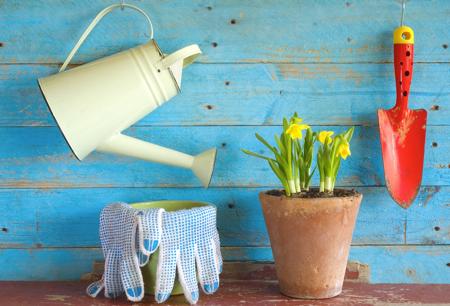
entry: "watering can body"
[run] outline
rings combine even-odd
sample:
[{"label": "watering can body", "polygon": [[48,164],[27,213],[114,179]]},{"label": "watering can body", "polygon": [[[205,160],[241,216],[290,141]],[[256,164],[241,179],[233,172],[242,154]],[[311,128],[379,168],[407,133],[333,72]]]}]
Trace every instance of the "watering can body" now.
[{"label": "watering can body", "polygon": [[164,55],[153,38],[147,43],[77,67],[64,71],[72,57],[94,26],[101,18],[118,5],[114,5],[102,11],[85,32],[61,68],[60,73],[39,79],[39,86],[53,116],[75,156],[81,161],[94,150],[129,156],[151,161],[192,169],[206,187],[209,183],[214,165],[216,150],[212,149],[197,156],[193,156],[124,135],[121,132],[176,95],[180,92],[182,69],[193,61],[201,52],[197,45],[190,45],[169,55]]}]

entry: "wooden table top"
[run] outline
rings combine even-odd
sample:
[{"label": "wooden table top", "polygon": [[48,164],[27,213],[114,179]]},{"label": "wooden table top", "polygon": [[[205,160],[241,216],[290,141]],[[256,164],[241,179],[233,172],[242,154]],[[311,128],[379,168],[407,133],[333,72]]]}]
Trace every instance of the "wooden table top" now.
[{"label": "wooden table top", "polygon": [[[335,306],[346,305],[450,305],[450,284],[423,285],[417,284],[370,284],[349,282],[345,283],[343,293],[339,296],[331,299],[321,300],[302,300],[292,299],[280,294],[276,282],[272,281],[236,281],[226,280],[221,283],[219,291],[213,295],[201,295],[198,305],[215,305],[219,306],[246,305],[331,305]],[[131,305],[125,298],[113,300],[108,299],[101,295],[95,299],[85,295],[86,282],[0,282],[0,305],[20,306],[25,305],[37,306],[42,305]],[[188,305],[182,296],[174,296],[165,305]],[[139,305],[156,305],[152,296],[148,295]]]}]

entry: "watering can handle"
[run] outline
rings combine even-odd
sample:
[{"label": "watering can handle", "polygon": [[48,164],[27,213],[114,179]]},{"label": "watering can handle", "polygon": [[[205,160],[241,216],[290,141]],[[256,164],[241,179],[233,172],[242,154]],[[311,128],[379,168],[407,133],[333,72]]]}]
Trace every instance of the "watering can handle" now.
[{"label": "watering can handle", "polygon": [[166,69],[173,65],[175,63],[181,60],[183,60],[183,67],[185,67],[192,63],[195,59],[196,57],[202,53],[198,45],[194,44],[185,47],[174,52],[167,56],[166,56],[157,63],[157,67],[160,68]]},{"label": "watering can handle", "polygon": [[150,39],[153,39],[153,26],[149,16],[140,8],[136,6],[124,3],[120,4],[115,4],[107,7],[98,13],[96,17],[92,21],[86,29],[74,47],[69,54],[59,71],[60,72],[64,71],[71,60],[82,44],[90,33],[102,18],[115,9],[118,8],[128,7],[137,11],[144,15],[147,20],[149,24],[150,35]]}]

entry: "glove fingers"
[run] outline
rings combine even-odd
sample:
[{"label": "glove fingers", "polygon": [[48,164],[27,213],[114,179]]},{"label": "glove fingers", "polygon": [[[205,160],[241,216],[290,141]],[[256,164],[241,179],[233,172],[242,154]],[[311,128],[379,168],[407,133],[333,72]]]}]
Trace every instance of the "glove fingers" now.
[{"label": "glove fingers", "polygon": [[150,258],[150,256],[145,254],[140,250],[138,251],[137,252],[137,253],[139,264],[141,267],[145,266],[148,262]]},{"label": "glove fingers", "polygon": [[157,276],[155,290],[155,298],[158,303],[162,303],[167,300],[170,296],[173,289],[175,279],[176,271],[176,254],[174,251],[172,254],[165,249],[161,247],[158,259]]},{"label": "glove fingers", "polygon": [[92,283],[87,287],[86,292],[88,295],[94,298],[97,296],[100,291],[104,288],[104,284],[103,277],[99,280]]},{"label": "glove fingers", "polygon": [[123,291],[122,283],[120,279],[120,268],[119,261],[120,257],[118,253],[114,251],[112,251],[107,254],[105,261],[104,283],[105,289],[105,297],[114,298],[120,295]]},{"label": "glove fingers", "polygon": [[136,251],[137,249],[137,255],[139,263],[139,264],[141,267],[146,265],[148,263],[150,256],[146,254],[143,253],[141,249],[142,244],[141,244],[143,240],[142,239],[142,231],[139,229],[142,227],[138,226],[136,233],[135,246]]},{"label": "glove fingers", "polygon": [[138,231],[140,235],[139,244],[139,248],[144,255],[149,255],[156,251],[159,245],[161,239],[162,227],[162,215],[165,209],[149,209],[139,212],[139,222]]},{"label": "glove fingers", "polygon": [[214,239],[216,251],[216,253],[218,261],[218,268],[219,274],[222,273],[223,267],[223,259],[221,253],[220,242],[220,238],[217,229],[214,235]]},{"label": "glove fingers", "polygon": [[142,300],[144,295],[143,279],[138,260],[137,255],[133,254],[123,259],[120,265],[120,274],[123,286],[125,290],[128,300],[136,302]]},{"label": "glove fingers", "polygon": [[139,217],[132,208],[127,213],[127,218],[133,219],[134,223],[128,224],[124,229],[122,245],[122,256],[120,264],[120,275],[128,300],[133,301],[141,301],[144,295],[142,272],[139,267],[139,261],[136,252],[136,232],[138,231],[139,223]]},{"label": "glove fingers", "polygon": [[215,243],[214,239],[211,239],[209,244],[196,246],[196,255],[197,267],[199,274],[200,282],[202,286],[203,291],[207,294],[211,294],[218,290],[219,284],[218,255],[217,257]]},{"label": "glove fingers", "polygon": [[99,235],[103,253],[106,260],[107,253],[114,247],[116,237],[115,234],[115,230],[117,222],[120,218],[120,213],[122,208],[127,207],[127,204],[119,202],[117,203],[110,204],[103,208],[100,215]]},{"label": "glove fingers", "polygon": [[177,256],[177,261],[178,277],[181,284],[183,288],[184,294],[186,298],[191,304],[195,304],[198,300],[199,296],[198,284],[196,271],[195,264],[195,256],[193,248],[192,250],[179,253],[179,256]]}]

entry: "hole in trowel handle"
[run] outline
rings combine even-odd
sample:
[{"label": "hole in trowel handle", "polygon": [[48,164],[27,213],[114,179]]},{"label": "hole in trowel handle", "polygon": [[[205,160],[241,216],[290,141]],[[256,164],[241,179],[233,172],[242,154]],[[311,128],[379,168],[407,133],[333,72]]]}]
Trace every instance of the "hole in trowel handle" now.
[{"label": "hole in trowel handle", "polygon": [[411,38],[411,33],[409,32],[403,32],[401,36],[404,40],[410,40]]}]

